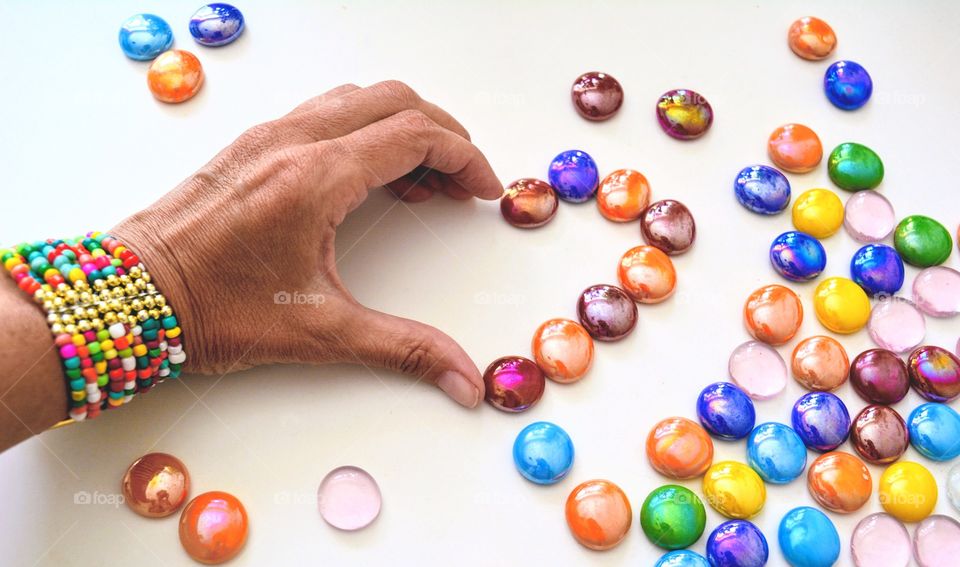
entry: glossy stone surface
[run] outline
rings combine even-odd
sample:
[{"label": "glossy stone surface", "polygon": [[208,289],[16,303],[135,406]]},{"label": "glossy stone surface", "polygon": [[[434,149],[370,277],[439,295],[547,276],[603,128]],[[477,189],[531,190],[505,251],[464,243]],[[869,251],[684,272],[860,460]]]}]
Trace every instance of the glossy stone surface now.
[{"label": "glossy stone surface", "polygon": [[823,149],[819,138],[813,130],[804,125],[791,123],[778,127],[770,136],[768,140],[768,153],[771,160],[777,167],[785,171],[795,173],[803,173],[811,171],[820,163],[823,155]]},{"label": "glossy stone surface", "polygon": [[934,266],[922,270],[915,278],[912,286],[913,298],[918,308],[926,314],[935,317],[951,317],[960,313],[960,272],[954,269],[943,266]]},{"label": "glossy stone surface", "polygon": [[140,13],[132,16],[122,23],[118,36],[120,46],[124,54],[129,58],[140,61],[144,61],[153,59],[171,47],[174,38],[172,30],[167,22],[158,16],[147,13]]},{"label": "glossy stone surface", "polygon": [[807,447],[813,450],[823,452],[832,451],[842,444],[847,438],[850,426],[850,418],[846,407],[840,398],[830,392],[811,392],[802,396],[794,405],[791,417],[793,428]]},{"label": "glossy stone surface", "polygon": [[857,241],[866,243],[881,241],[891,233],[897,223],[893,207],[887,199],[877,192],[869,191],[861,191],[850,196],[845,205],[844,224],[847,232]]},{"label": "glossy stone surface", "polygon": [[960,456],[960,416],[952,407],[939,403],[926,403],[919,406],[912,411],[908,419],[909,441],[917,451],[927,458],[936,461],[948,461]]},{"label": "glossy stone surface", "polygon": [[911,559],[911,543],[910,536],[905,526],[898,520],[889,514],[881,513],[876,513],[863,518],[857,525],[852,534],[850,545],[852,558],[856,567],[907,567]]},{"label": "glossy stone surface", "polygon": [[550,164],[548,171],[548,180],[559,198],[566,201],[578,203],[587,201],[595,194],[599,181],[599,177],[597,164],[589,154],[580,150],[567,150],[557,155]]},{"label": "glossy stone surface", "polygon": [[772,345],[780,345],[786,343],[795,335],[803,320],[803,310],[799,297],[790,289],[784,286],[775,284],[761,287],[754,291],[747,299],[744,306],[744,324],[749,334],[759,341]]},{"label": "glossy stone surface", "polygon": [[789,182],[781,172],[772,167],[764,165],[753,165],[742,169],[738,174],[734,183],[734,189],[736,197],[742,206],[755,213],[766,215],[777,214],[786,208],[790,200],[791,190]]},{"label": "glossy stone surface", "polygon": [[671,550],[686,548],[698,540],[704,531],[706,520],[705,509],[700,499],[691,491],[683,486],[673,485],[665,485],[653,490],[646,498],[641,508],[640,519],[642,530],[650,541],[656,546]]},{"label": "glossy stone surface", "polygon": [[885,349],[870,349],[859,354],[851,363],[850,376],[851,385],[863,399],[871,403],[884,405],[897,403],[909,392],[910,382],[908,371],[905,362],[894,353]]},{"label": "glossy stone surface", "polygon": [[712,567],[763,567],[767,562],[769,555],[769,549],[766,539],[760,529],[750,522],[745,520],[732,520],[720,524],[708,537],[706,544],[706,555]]},{"label": "glossy stone surface", "polygon": [[665,93],[658,99],[656,113],[659,124],[665,133],[674,138],[682,140],[690,140],[698,138],[705,134],[713,122],[713,111],[711,106],[705,98],[697,92],[686,89],[675,89]]},{"label": "glossy stone surface", "polygon": [[779,353],[767,344],[755,341],[749,341],[737,347],[731,355],[728,364],[728,370],[731,380],[753,398],[758,400],[767,399],[777,395],[786,387],[787,377],[786,365]]},{"label": "glossy stone surface", "polygon": [[715,464],[708,469],[704,475],[702,485],[703,493],[708,503],[719,513],[729,518],[742,519],[748,519],[758,514],[763,508],[766,498],[766,490],[763,481],[755,471],[745,464],[734,461],[723,461]]},{"label": "glossy stone surface", "polygon": [[217,564],[222,563],[236,556],[244,546],[248,531],[248,519],[246,511],[241,502],[234,496],[224,492],[214,491],[201,494],[191,500],[183,510],[179,524],[179,538],[182,546],[189,556],[196,561],[206,564]]},{"label": "glossy stone surface", "polygon": [[850,263],[851,279],[863,288],[869,296],[874,296],[879,294],[892,295],[902,288],[904,277],[904,264],[896,250],[889,246],[882,244],[869,244],[862,247],[855,252]]},{"label": "glossy stone surface", "polygon": [[610,549],[620,543],[629,531],[632,521],[632,510],[629,501],[623,491],[615,484],[606,480],[589,480],[577,486],[570,494],[566,502],[565,515],[568,526],[575,539],[585,547],[596,550]]},{"label": "glossy stone surface", "polygon": [[705,387],[698,396],[697,405],[697,415],[702,426],[712,435],[721,439],[730,440],[740,439],[750,434],[754,427],[755,421],[755,410],[753,402],[747,394],[734,384],[727,382],[716,382]]},{"label": "glossy stone surface", "polygon": [[509,412],[520,412],[530,408],[540,400],[545,388],[545,378],[543,373],[536,363],[523,357],[517,356],[507,356],[498,359],[491,363],[484,372],[485,394],[486,401],[498,409]]},{"label": "glossy stone surface", "polygon": [[960,553],[960,522],[953,518],[945,515],[933,515],[920,522],[915,531],[913,542],[914,551],[919,567],[948,567],[957,564]]},{"label": "glossy stone surface", "polygon": [[637,305],[629,295],[622,289],[613,285],[599,284],[585,289],[578,299],[577,310],[580,323],[593,338],[600,341],[615,341],[621,339],[627,335],[635,328],[638,317]]},{"label": "glossy stone surface", "polygon": [[919,347],[910,354],[907,361],[907,367],[911,385],[922,397],[935,402],[949,402],[960,396],[960,359],[949,351],[940,347],[927,345]]},{"label": "glossy stone surface", "polygon": [[658,303],[665,300],[673,294],[676,284],[676,271],[670,258],[661,250],[652,246],[637,246],[627,251],[621,258],[617,272],[619,282],[622,288],[636,301],[642,303]]},{"label": "glossy stone surface", "polygon": [[603,216],[609,220],[617,222],[626,222],[638,219],[649,204],[651,193],[649,184],[644,175],[637,171],[626,169],[618,169],[607,175],[599,184],[596,197],[598,209]]},{"label": "glossy stone surface", "polygon": [[135,460],[128,468],[123,477],[121,484],[124,501],[131,510],[142,516],[155,518],[168,516],[179,510],[186,500],[190,489],[190,476],[183,462],[171,455],[164,453],[149,453]]},{"label": "glossy stone surface", "polygon": [[877,465],[892,463],[901,457],[910,444],[910,437],[906,424],[898,412],[889,406],[877,405],[871,405],[864,408],[855,418],[851,427],[851,443],[859,455],[869,463]]},{"label": "glossy stone surface", "polygon": [[515,440],[512,451],[515,466],[523,477],[537,484],[547,485],[556,483],[565,477],[572,467],[575,453],[571,438],[561,427],[553,423],[541,421],[530,424],[520,431]]},{"label": "glossy stone surface", "polygon": [[884,175],[884,166],[882,160],[871,148],[858,143],[849,142],[839,144],[831,153],[828,159],[828,174],[831,180],[840,188],[852,192],[876,188],[882,182]]},{"label": "glossy stone surface", "polygon": [[206,46],[221,46],[235,41],[243,32],[245,25],[245,20],[240,10],[230,4],[222,3],[211,3],[200,8],[192,16],[189,25],[189,30],[194,39],[199,43]]},{"label": "glossy stone surface", "polygon": [[792,23],[788,31],[788,45],[795,54],[804,59],[811,60],[821,60],[827,58],[836,47],[837,43],[836,35],[828,23],[816,17],[809,16],[800,18]]},{"label": "glossy stone surface", "polygon": [[953,246],[952,239],[946,228],[936,220],[922,215],[913,215],[905,218],[897,225],[894,235],[894,244],[904,261],[912,265],[923,268],[941,264],[949,257]]},{"label": "glossy stone surface", "polygon": [[571,96],[575,109],[583,118],[593,121],[602,121],[611,118],[620,108],[623,102],[624,94],[621,84],[614,77],[602,72],[587,72],[576,79],[571,88]]},{"label": "glossy stone surface", "polygon": [[165,103],[180,103],[192,98],[201,88],[204,78],[204,73],[200,62],[192,53],[182,50],[169,50],[156,57],[150,67],[147,76],[148,87],[155,98]]},{"label": "glossy stone surface", "polygon": [[671,417],[658,422],[651,430],[646,439],[646,454],[651,465],[658,473],[673,479],[683,480],[698,477],[711,466],[714,452],[713,442],[705,430],[694,421],[681,417]]},{"label": "glossy stone surface", "polygon": [[507,186],[500,201],[501,214],[508,223],[519,228],[534,228],[542,226],[553,219],[557,211],[559,201],[553,188],[546,182],[533,178],[522,178]]},{"label": "glossy stone surface", "polygon": [[688,550],[675,550],[663,555],[653,567],[711,567],[706,558],[695,552]]},{"label": "glossy stone surface", "polygon": [[846,352],[841,343],[830,337],[821,335],[806,338],[798,343],[793,351],[791,359],[791,368],[794,379],[808,390],[831,391],[837,389],[846,382],[849,372],[850,363]]},{"label": "glossy stone surface", "polygon": [[877,302],[874,306],[867,327],[872,340],[880,347],[896,353],[904,353],[910,351],[922,342],[926,332],[926,324],[923,315],[911,301],[897,297],[886,297]]},{"label": "glossy stone surface", "polygon": [[781,423],[767,422],[756,427],[750,435],[747,441],[747,459],[749,464],[765,482],[776,484],[787,484],[802,474],[806,465],[807,451],[803,442],[793,429]]},{"label": "glossy stone surface", "polygon": [[814,307],[816,315],[821,324],[829,330],[841,334],[849,334],[858,331],[864,327],[868,321],[871,309],[869,298],[860,286],[851,280],[839,277],[831,277],[821,282],[814,291]]},{"label": "glossy stone surface", "polygon": [[696,227],[694,219],[688,208],[678,201],[669,199],[655,202],[646,209],[641,216],[641,233],[646,243],[659,249],[669,255],[681,254],[692,248],[696,235]]},{"label": "glossy stone surface", "polygon": [[837,194],[827,189],[814,188],[801,193],[795,201],[792,207],[792,221],[795,228],[812,236],[819,239],[826,238],[836,233],[844,222],[844,206]]},{"label": "glossy stone surface", "polygon": [[936,481],[930,471],[918,463],[907,461],[899,461],[889,466],[881,475],[878,488],[880,502],[885,511],[905,523],[918,522],[931,514],[935,507],[938,496],[938,490]]},{"label": "glossy stone surface", "polygon": [[534,334],[531,347],[534,359],[546,377],[557,382],[564,383],[574,382],[584,377],[592,365],[594,350],[593,340],[583,326],[569,319],[555,318],[544,322]]},{"label": "glossy stone surface", "polygon": [[946,484],[946,490],[948,499],[953,507],[958,511],[960,511],[960,462],[951,468],[948,474]]},{"label": "glossy stone surface", "polygon": [[378,485],[373,477],[366,471],[359,467],[346,465],[338,467],[329,472],[320,483],[318,490],[318,508],[322,518],[333,527],[347,531],[359,530],[371,524],[379,515],[382,504],[382,496]]},{"label": "glossy stone surface", "polygon": [[873,85],[870,75],[860,64],[852,61],[837,61],[828,67],[824,76],[824,91],[829,101],[838,108],[845,110],[855,110],[865,105],[872,95]]},{"label": "glossy stone surface", "polygon": [[812,463],[808,472],[808,490],[815,501],[828,510],[839,513],[849,513],[858,510],[868,501],[872,491],[872,478],[868,469],[862,461],[850,453],[835,451],[821,455]]},{"label": "glossy stone surface", "polygon": [[835,526],[827,516],[815,508],[804,506],[793,509],[786,513],[779,524],[778,539],[781,551],[790,565],[806,567],[832,567],[838,559],[841,547],[839,535]]},{"label": "glossy stone surface", "polygon": [[814,237],[805,233],[797,231],[790,231],[781,234],[775,238],[770,247],[769,256],[772,265],[775,271],[788,280],[802,282],[814,279],[822,273],[826,265],[827,260],[826,253],[821,243]]}]

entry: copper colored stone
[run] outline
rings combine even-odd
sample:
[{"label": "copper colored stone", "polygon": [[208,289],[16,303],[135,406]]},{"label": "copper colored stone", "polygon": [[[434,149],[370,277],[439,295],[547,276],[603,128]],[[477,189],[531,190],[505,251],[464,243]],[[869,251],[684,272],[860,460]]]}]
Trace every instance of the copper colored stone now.
[{"label": "copper colored stone", "polygon": [[164,453],[149,453],[134,461],[128,468],[122,480],[122,490],[126,504],[136,513],[146,517],[163,517],[174,513],[183,505],[189,493],[190,480],[188,472],[184,464],[174,456]]}]

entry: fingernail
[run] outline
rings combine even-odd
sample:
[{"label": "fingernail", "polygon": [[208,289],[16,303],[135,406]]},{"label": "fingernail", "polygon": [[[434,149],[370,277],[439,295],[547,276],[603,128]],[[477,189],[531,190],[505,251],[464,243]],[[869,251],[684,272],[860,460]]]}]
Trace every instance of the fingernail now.
[{"label": "fingernail", "polygon": [[444,371],[436,382],[440,388],[457,402],[466,407],[471,408],[476,407],[479,401],[479,390],[465,376],[453,371]]}]

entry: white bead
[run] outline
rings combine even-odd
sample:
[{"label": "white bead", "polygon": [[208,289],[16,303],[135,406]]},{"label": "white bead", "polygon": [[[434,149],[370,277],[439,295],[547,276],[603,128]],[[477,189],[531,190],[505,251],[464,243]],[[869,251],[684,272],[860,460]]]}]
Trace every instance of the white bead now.
[{"label": "white bead", "polygon": [[168,350],[168,345],[166,341],[165,340],[160,342],[158,347],[161,351],[165,351]]},{"label": "white bead", "polygon": [[112,338],[115,339],[125,336],[126,332],[123,323],[116,323],[109,326],[109,333]]},{"label": "white bead", "polygon": [[168,359],[171,364],[182,364],[186,359],[186,355],[182,351],[178,353],[169,354]]},{"label": "white bead", "polygon": [[170,372],[169,368],[161,368],[158,372],[158,376],[163,377],[167,377],[170,373]]},{"label": "white bead", "polygon": [[124,397],[124,403],[128,403],[132,400],[134,396],[132,395],[128,395]]},{"label": "white bead", "polygon": [[136,382],[134,381],[129,381],[124,383],[124,389],[127,390],[133,390],[136,386]]},{"label": "white bead", "polygon": [[167,350],[169,354],[176,354],[181,353],[183,348],[182,345],[178,345],[174,346],[169,346]]},{"label": "white bead", "polygon": [[128,371],[133,371],[136,367],[136,362],[135,358],[131,357],[121,358],[121,363],[123,370]]},{"label": "white bead", "polygon": [[88,403],[96,403],[100,402],[101,398],[101,394],[100,390],[98,390],[93,394],[88,395],[87,400]]},{"label": "white bead", "polygon": [[84,408],[77,408],[71,409],[68,413],[69,417],[75,421],[79,422],[85,420],[87,414],[85,406]]},{"label": "white bead", "polygon": [[91,396],[95,393],[99,393],[100,391],[97,383],[96,382],[92,383],[85,384],[85,389],[88,396]]},{"label": "white bead", "polygon": [[142,333],[142,328],[140,325],[136,325],[138,326],[134,326],[131,330],[131,333],[135,336],[140,336]]}]

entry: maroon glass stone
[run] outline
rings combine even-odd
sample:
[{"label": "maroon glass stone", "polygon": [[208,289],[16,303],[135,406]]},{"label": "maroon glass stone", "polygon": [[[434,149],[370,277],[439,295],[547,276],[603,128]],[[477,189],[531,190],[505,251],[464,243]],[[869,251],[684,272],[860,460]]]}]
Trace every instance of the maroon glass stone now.
[{"label": "maroon glass stone", "polygon": [[876,465],[892,463],[901,457],[909,445],[909,435],[906,424],[898,412],[889,406],[879,405],[870,405],[863,409],[854,420],[851,429],[851,442],[856,450],[864,460]]},{"label": "maroon glass stone", "polygon": [[578,316],[581,324],[593,338],[600,341],[615,341],[624,337],[632,331],[637,323],[638,311],[635,301],[622,289],[613,285],[599,284],[590,287],[584,290],[579,297],[577,306]]},{"label": "maroon glass stone", "polygon": [[488,366],[483,375],[486,390],[485,400],[498,409],[509,412],[520,412],[530,408],[539,401],[545,389],[545,378],[543,372],[532,360],[519,356],[506,356],[496,360]]},{"label": "maroon glass stone", "polygon": [[889,350],[881,349],[870,349],[859,354],[852,362],[850,368],[849,381],[861,397],[871,403],[886,405],[893,404],[903,399],[910,387],[910,382],[906,365],[901,358]]},{"label": "maroon glass stone", "polygon": [[582,117],[594,121],[601,121],[609,119],[618,111],[622,104],[624,95],[621,85],[614,77],[602,72],[588,72],[577,78],[571,89],[572,100],[577,111]]},{"label": "maroon glass stone", "polygon": [[641,216],[641,233],[646,243],[659,249],[669,255],[681,254],[686,251],[693,245],[696,234],[696,228],[694,219],[688,208],[678,201],[669,199],[655,202],[648,207]]}]

